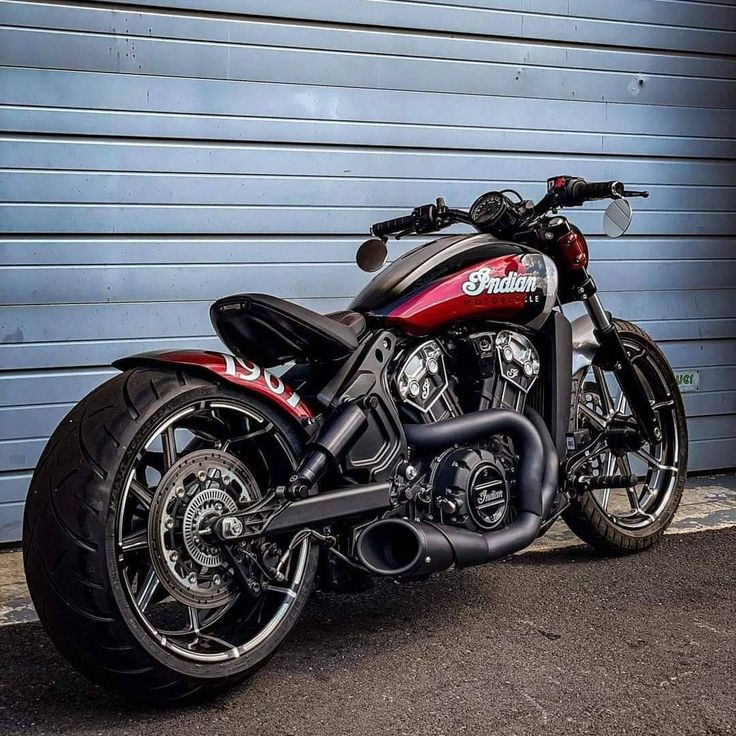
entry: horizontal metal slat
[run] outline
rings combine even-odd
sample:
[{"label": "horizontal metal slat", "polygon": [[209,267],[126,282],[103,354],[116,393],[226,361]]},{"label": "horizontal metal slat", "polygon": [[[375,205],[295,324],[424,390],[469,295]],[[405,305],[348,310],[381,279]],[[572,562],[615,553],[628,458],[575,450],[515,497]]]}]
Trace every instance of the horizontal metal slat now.
[{"label": "horizontal metal slat", "polygon": [[[202,206],[188,205],[168,206],[152,205],[0,204],[0,218],[6,233],[29,233],[109,234],[113,233],[146,234],[166,233],[179,234],[209,233],[216,234],[256,233],[261,234],[315,234],[340,235],[368,230],[372,223],[406,213],[405,208],[391,209],[381,208],[277,207]],[[638,212],[630,229],[631,235],[731,235],[736,229],[736,212]],[[587,235],[603,235],[601,212],[579,211],[572,219]],[[468,228],[457,226],[445,232],[451,233],[468,232]]]},{"label": "horizontal metal slat", "polygon": [[0,514],[3,505],[13,503],[24,502],[26,497],[31,478],[31,473],[24,473],[20,474],[4,474],[0,475]]},{"label": "horizontal metal slat", "polygon": [[[207,335],[212,333],[209,317],[209,301],[192,301],[188,302],[127,303],[115,304],[30,306],[16,307],[0,306],[0,332],[8,343],[90,340],[100,339],[113,340],[136,338],[157,339],[164,336]],[[326,312],[341,309],[347,303],[345,299],[323,298],[313,300],[293,300],[298,303],[318,311]]]},{"label": "horizontal metal slat", "polygon": [[0,472],[15,471],[19,471],[34,468],[45,446],[48,439],[47,437],[32,439],[21,439],[0,441]]},{"label": "horizontal metal slat", "polygon": [[728,439],[736,437],[736,414],[727,414],[725,415],[699,416],[688,419],[688,431],[690,439],[695,442],[702,440],[711,440]]},{"label": "horizontal metal slat", "polygon": [[500,127],[467,126],[441,127],[433,125],[260,118],[238,118],[183,114],[134,114],[117,111],[84,111],[53,108],[0,107],[0,132],[17,132],[62,135],[149,137],[154,130],[158,137],[176,139],[300,143],[329,145],[407,147],[548,152],[551,148],[561,153],[627,155],[692,158],[736,156],[736,140],[719,138],[661,136],[651,135],[649,129],[642,135],[513,129],[503,127],[505,121],[498,117]]},{"label": "horizontal metal slat", "polygon": [[[470,95],[343,87],[213,80],[9,67],[0,68],[0,104],[58,108],[59,115],[73,108],[135,114],[117,125],[128,126],[129,135],[166,135],[170,125],[172,137],[188,138],[194,124],[200,132],[192,137],[206,137],[206,126],[213,129],[214,137],[226,137],[238,129],[238,116],[286,120],[384,123],[508,128],[518,130],[573,131],[606,134],[634,133],[653,136],[734,137],[731,112],[727,109],[650,106],[601,102]],[[148,121],[145,116],[152,113],[206,116],[203,121],[158,117]],[[274,123],[278,135],[279,122]]]},{"label": "horizontal metal slat", "polygon": [[736,339],[736,307],[734,307],[734,317],[711,319],[698,318],[673,320],[664,317],[658,320],[651,321],[631,318],[657,341],[720,339]]},{"label": "horizontal metal slat", "polygon": [[265,292],[292,298],[315,298],[325,295],[347,298],[356,293],[369,278],[356,267],[337,264],[301,264],[297,267],[285,268],[280,264],[219,265],[201,264],[186,266],[146,266],[20,267],[3,270],[2,277],[4,282],[3,297],[5,304],[30,304],[97,303],[107,301],[143,301],[214,300],[223,294],[240,292]]},{"label": "horizontal metal slat", "polygon": [[[76,402],[100,384],[117,373],[114,369],[78,369],[66,371],[48,371],[12,373],[6,372],[0,373],[0,407],[27,406],[40,404]],[[33,467],[31,464],[21,467]]]},{"label": "horizontal metal slat", "polygon": [[[686,368],[702,368],[701,374],[705,372],[709,373],[709,380],[714,377],[710,372],[723,376],[727,375],[734,379],[729,386],[718,386],[722,388],[730,388],[736,385],[736,376],[733,372],[736,368],[736,340],[707,340],[702,342],[692,341],[676,341],[660,343],[662,349],[672,366],[677,369]],[[701,390],[715,390],[708,382]]]},{"label": "horizontal metal slat", "polygon": [[[58,405],[47,405],[0,408],[0,441],[45,437],[49,436],[56,427],[71,409],[74,404],[60,404]],[[0,500],[2,500],[2,486],[0,486]]]},{"label": "horizontal metal slat", "polygon": [[[24,170],[0,170],[0,199],[7,203],[36,203],[181,205],[302,206],[401,208],[411,209],[422,202],[433,201],[441,194],[450,206],[468,207],[484,191],[507,188],[517,189],[527,198],[538,200],[547,192],[545,183],[507,180],[468,181],[407,179],[393,179],[255,176],[251,175],[187,174],[175,173],[83,172]],[[703,187],[656,185],[651,188],[649,199],[631,201],[638,213],[649,211],[671,211],[725,212],[736,208],[736,187]],[[607,201],[586,205],[586,212],[605,208]],[[625,165],[619,179],[626,182]]]},{"label": "horizontal metal slat", "polygon": [[[708,77],[736,78],[736,60],[664,51],[656,54],[638,52],[634,49],[587,48],[576,44],[519,42],[515,38],[505,41],[496,36],[457,37],[452,35],[383,29],[363,29],[334,25],[266,21],[258,18],[222,18],[180,11],[172,13],[140,8],[135,14],[118,7],[86,7],[39,3],[0,2],[0,23],[11,26],[117,35],[292,48],[314,49],[435,58],[553,67]],[[727,21],[721,13],[705,13],[701,11],[688,14],[694,21],[684,25],[697,28],[704,19]],[[666,13],[659,9],[660,21],[669,24],[681,6],[668,2]],[[581,15],[590,17],[590,8],[595,12],[595,4],[587,2],[588,10]],[[636,0],[630,5],[639,6],[643,0]],[[559,0],[553,0],[555,7],[559,10]],[[631,17],[619,19],[631,22]]]},{"label": "horizontal metal slat", "polygon": [[22,532],[22,521],[23,517],[24,503],[17,502],[8,504],[0,503],[0,542],[15,542],[21,540]]},{"label": "horizontal metal slat", "polygon": [[709,440],[690,442],[688,469],[691,473],[705,470],[730,468],[734,467],[733,460],[736,456],[736,439]]},{"label": "horizontal metal slat", "polygon": [[[495,35],[523,39],[538,39],[641,48],[673,49],[711,53],[733,54],[731,34],[723,30],[706,30],[602,21],[596,18],[570,17],[505,10],[475,6],[458,7],[436,3],[357,0],[341,4],[339,14],[332,0],[313,0],[309,3],[292,3],[285,0],[250,0],[247,7],[248,14],[291,19],[426,30],[477,35]],[[156,0],[149,5],[165,8],[243,14],[244,7],[239,0],[188,0],[185,4],[178,0]],[[121,5],[139,4],[124,0]]]},{"label": "horizontal metal slat", "polygon": [[[356,251],[365,236],[357,234],[349,237],[270,237],[266,236],[192,237],[155,236],[143,238],[122,235],[115,237],[90,236],[68,237],[0,237],[0,263],[7,265],[93,265],[219,263],[272,263],[333,262],[354,263]],[[730,260],[736,258],[736,239],[727,237],[666,237],[649,239],[628,236],[618,239],[600,237],[587,239],[593,263],[611,260],[631,261]],[[412,238],[388,242],[389,261],[425,242],[426,238]]]},{"label": "horizontal metal slat", "polygon": [[619,179],[631,185],[653,187],[658,184],[696,186],[733,187],[736,180],[736,161],[690,161],[597,156],[565,156],[546,153],[509,155],[505,153],[388,149],[256,144],[211,144],[48,139],[0,138],[0,155],[5,166],[50,169],[112,170],[116,171],[242,174],[267,177],[287,176],[457,181],[542,182],[562,170],[593,180]]},{"label": "horizontal metal slat", "polygon": [[730,108],[736,91],[736,80],[699,78],[696,84],[688,77],[653,75],[644,76],[629,72],[598,72],[567,67],[560,69],[494,63],[377,55],[369,53],[340,52],[202,43],[140,37],[112,36],[56,31],[0,27],[0,64],[25,67],[32,66],[56,69],[212,79],[330,85],[336,86],[511,96],[529,98],[629,102],[647,106],[676,105],[695,107]]},{"label": "horizontal metal slat", "polygon": [[113,361],[130,355],[157,350],[178,349],[182,348],[230,352],[217,337],[187,336],[148,339],[102,340],[86,342],[21,343],[3,346],[3,363],[6,370],[17,370],[76,367],[81,365],[98,366],[110,365]]},{"label": "horizontal metal slat", "polygon": [[683,393],[683,399],[688,417],[727,414],[732,414],[736,413],[736,390],[728,391],[722,391],[698,392]]},{"label": "horizontal metal slat", "polygon": [[[587,0],[569,0],[563,5],[556,0],[525,0],[523,9],[528,12],[565,17],[573,21],[578,18],[594,19],[606,21],[620,21],[626,23],[642,23],[728,30],[734,30],[736,26],[736,10],[726,6],[735,0],[705,0],[705,4],[699,0],[619,0],[615,3],[596,2],[592,3]],[[444,4],[463,7],[478,7],[519,11],[518,0],[443,0]]]}]

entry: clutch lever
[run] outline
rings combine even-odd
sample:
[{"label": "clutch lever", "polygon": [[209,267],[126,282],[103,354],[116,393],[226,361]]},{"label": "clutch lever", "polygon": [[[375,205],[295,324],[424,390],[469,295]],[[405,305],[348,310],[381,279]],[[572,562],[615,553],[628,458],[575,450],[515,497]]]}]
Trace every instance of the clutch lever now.
[{"label": "clutch lever", "polygon": [[633,191],[624,190],[622,196],[625,197],[636,197],[649,198],[649,191]]}]

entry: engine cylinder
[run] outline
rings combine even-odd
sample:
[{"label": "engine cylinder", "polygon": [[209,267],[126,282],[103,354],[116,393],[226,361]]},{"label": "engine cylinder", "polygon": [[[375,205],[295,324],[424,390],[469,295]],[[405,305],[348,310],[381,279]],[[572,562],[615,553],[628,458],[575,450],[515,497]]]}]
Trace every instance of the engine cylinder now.
[{"label": "engine cylinder", "polygon": [[434,340],[429,340],[419,345],[406,354],[394,380],[396,392],[402,404],[421,422],[435,422],[459,415],[460,411],[450,387],[443,351],[438,342]]},{"label": "engine cylinder", "polygon": [[470,343],[474,350],[482,381],[479,409],[494,408],[504,408],[523,413],[527,395],[537,379],[540,371],[540,363],[538,351],[527,337],[517,332],[506,330],[502,330],[496,333],[484,332],[470,335]]}]

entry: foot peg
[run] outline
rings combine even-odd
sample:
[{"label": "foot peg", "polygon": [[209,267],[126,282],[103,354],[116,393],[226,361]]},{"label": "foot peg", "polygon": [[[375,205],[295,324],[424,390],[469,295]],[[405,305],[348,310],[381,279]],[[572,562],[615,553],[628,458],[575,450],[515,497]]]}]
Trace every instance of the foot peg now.
[{"label": "foot peg", "polygon": [[604,489],[622,489],[635,487],[638,482],[638,477],[634,474],[628,474],[624,475],[610,475],[582,476],[577,479],[576,484],[579,489],[583,491],[588,491]]}]

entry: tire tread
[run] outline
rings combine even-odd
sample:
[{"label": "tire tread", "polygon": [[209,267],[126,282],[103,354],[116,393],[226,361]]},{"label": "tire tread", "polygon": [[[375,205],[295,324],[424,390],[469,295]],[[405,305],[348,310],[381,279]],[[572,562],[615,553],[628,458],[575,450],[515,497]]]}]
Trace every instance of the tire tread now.
[{"label": "tire tread", "polygon": [[198,377],[188,377],[181,371],[141,367],[126,371],[98,387],[70,411],[57,428],[43,452],[31,482],[24,517],[23,557],[29,589],[41,622],[59,651],[90,679],[131,699],[158,705],[176,703],[235,684],[243,679],[245,674],[203,680],[174,671],[145,649],[134,635],[117,604],[107,564],[109,508],[124,467],[134,454],[134,439],[146,423],[182,394],[198,390],[208,395],[221,390],[220,385]]}]

